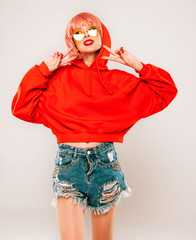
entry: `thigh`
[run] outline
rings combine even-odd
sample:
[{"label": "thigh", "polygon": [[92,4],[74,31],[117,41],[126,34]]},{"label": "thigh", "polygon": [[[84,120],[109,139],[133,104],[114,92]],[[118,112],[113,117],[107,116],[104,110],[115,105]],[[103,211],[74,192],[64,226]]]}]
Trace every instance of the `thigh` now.
[{"label": "thigh", "polygon": [[98,215],[97,214],[95,215],[93,211],[91,211],[92,229],[92,240],[112,240],[113,238],[113,232],[114,222],[116,210],[116,206],[114,205],[107,213]]},{"label": "thigh", "polygon": [[94,168],[89,177],[90,182],[89,187],[89,191],[88,208],[92,209],[96,214],[105,213],[109,211],[115,204],[116,206],[120,203],[120,199],[123,197],[125,198],[131,195],[131,190],[127,184],[122,171],[119,159],[118,158],[117,153],[113,145],[107,145],[109,146],[102,149],[98,153],[97,151],[96,160]]},{"label": "thigh", "polygon": [[57,153],[56,159],[55,160],[55,164],[52,179],[53,177],[53,189],[54,195],[52,201],[52,206],[56,208],[56,203],[58,198],[61,197],[67,197],[71,196],[72,198],[72,202],[74,199],[75,204],[80,204],[85,211],[87,200],[87,196],[86,191],[87,187],[83,165],[81,162],[79,157],[74,158],[70,152],[68,151],[63,150],[59,150]]},{"label": "thigh", "polygon": [[84,240],[85,238],[84,225],[84,211],[81,207],[80,205],[75,205],[74,202],[70,201],[71,197],[66,198],[64,197],[60,197],[57,199],[56,208],[58,221],[60,233],[61,235],[61,240],[69,239],[76,240]]},{"label": "thigh", "polygon": [[[56,207],[56,211],[58,220],[59,228],[61,236],[61,240],[67,239],[78,240],[84,240],[84,214],[86,206],[86,201],[87,196],[84,192],[85,188],[85,181],[82,167],[80,161],[79,157],[74,158],[72,152],[63,149],[59,149],[57,153],[55,161],[55,165],[53,173],[53,188],[54,194],[52,204],[53,207]],[[80,181],[78,181],[78,176],[80,177]]]}]

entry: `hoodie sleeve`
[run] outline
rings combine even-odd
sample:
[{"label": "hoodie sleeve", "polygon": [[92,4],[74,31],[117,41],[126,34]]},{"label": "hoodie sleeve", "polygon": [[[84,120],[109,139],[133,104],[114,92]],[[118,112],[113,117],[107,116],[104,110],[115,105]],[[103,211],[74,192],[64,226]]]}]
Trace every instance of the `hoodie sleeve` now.
[{"label": "hoodie sleeve", "polygon": [[47,66],[43,60],[40,65],[34,65],[24,76],[21,82],[20,83],[16,93],[12,101],[11,107],[11,111],[14,116],[20,119],[28,122],[37,123],[43,123],[41,118],[40,115],[40,110],[38,105],[43,92],[47,87],[48,79],[49,81],[49,76],[53,74],[54,73],[50,72]]},{"label": "hoodie sleeve", "polygon": [[131,105],[131,109],[135,109],[134,110],[139,118],[145,118],[163,110],[171,103],[177,94],[178,90],[171,76],[168,72],[161,68],[155,66],[151,64],[145,64],[141,62],[143,66],[139,73],[136,69],[135,71],[139,74],[139,78],[129,73],[125,73],[123,78],[121,82],[121,86]]}]

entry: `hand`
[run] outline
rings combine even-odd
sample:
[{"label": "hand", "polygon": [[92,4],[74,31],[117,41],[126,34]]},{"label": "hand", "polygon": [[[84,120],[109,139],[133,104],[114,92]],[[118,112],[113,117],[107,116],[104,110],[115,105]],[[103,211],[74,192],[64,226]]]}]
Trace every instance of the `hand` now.
[{"label": "hand", "polygon": [[118,53],[120,53],[120,49],[118,49],[114,51],[105,45],[102,46],[116,57],[108,57],[104,56],[100,58],[105,59],[106,59],[118,62],[131,67],[135,69],[136,70],[140,71],[141,70],[143,66],[141,62],[132,54],[126,50],[124,50],[124,52],[119,55]]},{"label": "hand", "polygon": [[72,52],[72,48],[69,48],[68,51],[63,54],[61,52],[59,55],[59,52],[55,52],[51,55],[44,61],[50,71],[51,72],[57,69],[58,67],[66,65],[68,63],[74,59],[78,57],[77,56],[73,57],[67,59],[62,61],[62,59],[68,55],[71,50]]}]

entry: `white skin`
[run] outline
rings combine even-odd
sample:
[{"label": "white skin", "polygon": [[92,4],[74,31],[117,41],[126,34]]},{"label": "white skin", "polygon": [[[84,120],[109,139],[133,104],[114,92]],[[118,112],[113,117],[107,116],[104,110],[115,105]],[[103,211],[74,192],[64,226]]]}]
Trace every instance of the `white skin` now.
[{"label": "white skin", "polygon": [[[73,40],[77,49],[79,52],[84,54],[84,56],[82,59],[82,60],[86,65],[90,66],[98,54],[98,50],[100,49],[102,45],[102,41],[101,36],[99,32],[98,33],[96,36],[89,36],[88,33],[88,27],[91,25],[84,25],[86,26],[81,26],[83,27],[79,29],[83,29],[85,33],[84,37],[82,40],[78,41],[74,39]],[[68,143],[66,141],[66,144],[82,148],[89,148],[97,146],[98,145],[102,143],[100,142],[86,142]],[[83,43],[87,40],[89,39],[91,39],[94,41],[93,44],[92,44],[88,46]]]},{"label": "white skin", "polygon": [[[97,36],[88,36],[87,27],[90,25],[85,25],[81,28],[85,31],[85,35],[83,39],[79,41],[75,40],[76,39],[73,40],[79,52],[84,54],[82,61],[89,66],[91,65],[91,64],[95,59],[98,54],[98,50],[100,49],[102,45],[102,40],[99,31]],[[115,61],[133,68],[139,72],[142,68],[143,67],[140,61],[131,53],[126,50],[123,49],[123,52],[119,51],[122,49],[113,50],[108,47],[109,46],[103,45],[103,47],[107,50],[113,55],[116,57],[110,57],[104,56],[100,58],[105,59],[107,59],[113,61]],[[48,67],[51,72],[57,69],[58,67],[63,66],[67,64],[78,56],[65,59],[64,59],[69,53],[72,49],[73,48],[69,48],[63,55],[63,53],[55,52],[51,55],[44,61]],[[84,41],[88,39],[90,39],[94,40],[93,44],[88,46],[84,45]]]},{"label": "white skin", "polygon": [[[84,54],[84,56],[82,60],[86,65],[90,66],[98,54],[98,50],[100,49],[102,45],[102,41],[101,36],[99,32],[96,36],[89,36],[87,31],[87,27],[91,25],[85,25],[81,27],[84,30],[85,34],[83,39],[79,41],[78,41],[74,39],[74,42],[79,52]],[[65,54],[59,54],[59,52],[55,52],[55,53],[45,60],[45,62],[48,67],[50,71],[54,71],[56,69],[60,66],[66,65],[68,63],[72,60],[76,58],[76,57],[69,58],[65,60],[61,60],[67,56],[70,51],[72,51],[71,47]],[[100,142],[75,142],[77,143],[71,142],[64,142],[64,143],[69,145],[87,149],[88,148],[94,147],[102,143]],[[87,39],[91,39],[94,40],[93,44],[88,46],[84,45],[84,41],[89,40]]]},{"label": "white skin", "polygon": [[[88,35],[88,31],[87,31],[89,26],[92,26],[90,25],[86,25],[81,28],[80,29],[84,30],[85,34],[83,39],[79,41],[78,41],[74,39],[73,40],[75,44],[75,45],[79,52],[84,54],[84,56],[82,60],[86,65],[90,66],[95,59],[98,54],[99,51],[97,51],[101,48],[102,44],[102,41],[101,36],[98,30],[98,34],[96,36],[92,36]],[[85,41],[87,40],[90,39],[94,41],[93,44],[89,45],[89,46],[84,44]]]},{"label": "white skin", "polygon": [[[79,41],[73,39],[74,42],[76,47],[79,52],[84,54],[84,56],[82,60],[86,65],[90,66],[95,59],[102,45],[102,41],[101,36],[99,32],[96,36],[89,36],[87,31],[87,27],[91,25],[87,24],[80,27],[84,30],[85,34],[83,39]],[[142,70],[142,65],[140,61],[131,53],[126,50],[125,49],[123,53],[119,53],[120,49],[115,50],[115,51],[111,49],[105,45],[103,45],[104,48],[108,50],[111,54],[115,56],[116,57],[110,57],[104,56],[100,58],[107,59],[113,61],[119,62],[120,63],[131,67],[138,71]],[[57,52],[55,52],[51,55],[44,61],[45,63],[48,67],[51,72],[57,69],[58,67],[63,66],[67,64],[71,61],[77,57],[73,57],[65,59],[64,59],[69,53],[72,49],[73,48],[69,48],[64,54]],[[94,147],[102,143],[100,142],[65,142],[65,144],[81,148],[89,148]],[[88,46],[83,44],[86,40],[90,39],[94,40],[93,44],[92,44]]]},{"label": "white skin", "polygon": [[[58,221],[61,235],[62,239],[78,239],[78,235],[81,239],[85,239],[84,224],[84,210],[77,207],[66,198],[60,197],[57,201],[57,209]],[[108,213],[99,215],[95,215],[91,211],[92,221],[92,239],[113,239],[113,233],[114,219],[116,208],[115,204],[112,209]],[[85,35],[83,39],[79,41],[74,40],[76,46],[79,51],[85,55],[82,60],[86,65],[90,66],[95,59],[102,44],[100,34],[94,37],[92,36],[88,36],[88,32],[85,31]],[[139,71],[142,69],[142,65],[140,61],[132,54],[126,50],[119,55],[120,48],[115,51],[104,45],[102,46],[109,51],[115,57],[110,57],[104,56],[100,58],[111,60],[111,61],[115,61],[120,63],[131,67]],[[45,60],[45,62],[51,72],[59,67],[67,64],[71,61],[77,57],[68,58],[63,60],[69,53],[73,48],[69,48],[64,54],[57,52],[54,53]],[[94,147],[102,143],[100,142],[64,142],[66,144],[77,147],[86,149]],[[87,39],[93,39],[94,41],[93,45],[86,46],[82,43]],[[115,196],[108,198],[108,201],[112,200]],[[87,26],[82,26],[84,30],[88,27]]]}]

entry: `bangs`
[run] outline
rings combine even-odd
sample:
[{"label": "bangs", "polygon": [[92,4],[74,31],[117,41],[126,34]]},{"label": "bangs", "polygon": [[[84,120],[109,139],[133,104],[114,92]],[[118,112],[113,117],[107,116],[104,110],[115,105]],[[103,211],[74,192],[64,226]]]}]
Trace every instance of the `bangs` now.
[{"label": "bangs", "polygon": [[87,25],[94,25],[98,27],[95,21],[94,21],[90,19],[88,20],[83,18],[79,16],[76,18],[75,18],[72,24],[72,32],[77,29],[81,29],[83,27]]},{"label": "bangs", "polygon": [[66,27],[65,34],[65,44],[67,48],[72,48],[72,50],[69,54],[69,57],[76,56],[80,58],[84,57],[83,56],[83,54],[79,53],[77,49],[73,40],[73,34],[74,30],[79,29],[87,25],[91,25],[96,26],[99,30],[102,40],[103,38],[103,33],[102,24],[99,18],[96,16],[88,12],[82,12],[73,17],[68,23]]}]

